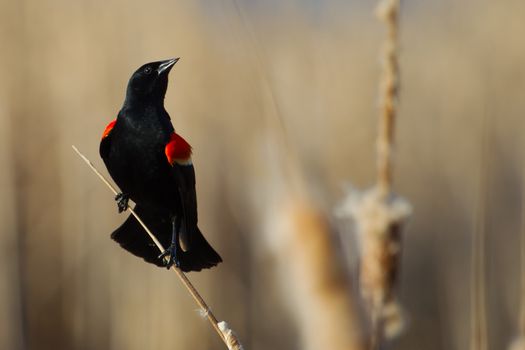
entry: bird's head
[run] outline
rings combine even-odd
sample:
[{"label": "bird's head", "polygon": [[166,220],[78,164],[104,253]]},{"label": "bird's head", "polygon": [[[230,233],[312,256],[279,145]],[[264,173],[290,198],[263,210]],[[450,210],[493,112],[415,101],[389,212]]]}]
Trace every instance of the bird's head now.
[{"label": "bird's head", "polygon": [[172,67],[180,58],[174,58],[166,60],[153,62],[145,64],[135,71],[131,77],[128,84],[126,96],[126,102],[129,103],[135,102],[148,103],[162,103],[168,86],[168,75]]}]

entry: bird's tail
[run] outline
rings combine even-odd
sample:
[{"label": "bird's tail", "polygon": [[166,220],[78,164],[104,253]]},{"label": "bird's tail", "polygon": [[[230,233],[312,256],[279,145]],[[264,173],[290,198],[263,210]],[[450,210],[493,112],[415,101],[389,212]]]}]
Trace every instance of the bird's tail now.
[{"label": "bird's tail", "polygon": [[[133,215],[130,215],[124,223],[111,234],[111,238],[117,242],[123,248],[135,255],[142,258],[147,262],[154,264],[161,267],[165,266],[163,260],[158,258],[160,252],[153,242]],[[191,234],[191,243],[179,256],[180,269],[185,272],[194,271],[199,271],[204,268],[210,268],[223,261],[219,255],[206,240],[198,228],[195,228]],[[172,221],[169,216],[164,213],[147,209],[147,208],[138,205],[133,209],[136,213],[144,222],[149,229],[153,232],[165,248],[169,247],[171,243],[172,229]]]},{"label": "bird's tail", "polygon": [[197,226],[196,228],[192,233],[191,245],[188,250],[181,253],[180,264],[181,271],[199,271],[204,268],[210,268],[223,261],[220,256],[207,241]]}]

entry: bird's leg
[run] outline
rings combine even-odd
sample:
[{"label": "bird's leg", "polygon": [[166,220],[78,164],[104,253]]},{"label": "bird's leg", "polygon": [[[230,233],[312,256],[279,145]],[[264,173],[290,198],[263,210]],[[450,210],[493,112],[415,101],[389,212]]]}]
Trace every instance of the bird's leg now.
[{"label": "bird's leg", "polygon": [[179,255],[180,251],[179,238],[179,234],[181,227],[182,219],[178,216],[174,216],[172,220],[172,240],[169,248],[164,251],[160,256],[159,254],[159,259],[163,259],[165,256],[170,255],[169,260],[165,266],[169,269],[174,264],[177,268],[180,267]]},{"label": "bird's leg", "polygon": [[122,192],[120,192],[116,195],[115,200],[117,201],[117,205],[119,213],[121,213],[127,210],[128,209],[129,195]]}]

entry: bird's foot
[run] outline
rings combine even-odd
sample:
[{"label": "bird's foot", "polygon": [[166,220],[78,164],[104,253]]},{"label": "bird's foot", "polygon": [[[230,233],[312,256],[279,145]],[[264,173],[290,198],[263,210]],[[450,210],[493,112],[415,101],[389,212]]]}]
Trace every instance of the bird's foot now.
[{"label": "bird's foot", "polygon": [[117,205],[119,213],[121,213],[127,210],[128,209],[129,195],[121,192],[116,195],[115,200],[117,201]]},{"label": "bird's foot", "polygon": [[[158,256],[159,259],[164,259],[166,268],[169,269],[171,266],[176,265],[174,266],[178,268],[180,267],[180,263],[178,255],[179,249],[176,243],[172,243],[169,248],[168,248]],[[169,256],[169,260],[167,260],[163,258]]]}]

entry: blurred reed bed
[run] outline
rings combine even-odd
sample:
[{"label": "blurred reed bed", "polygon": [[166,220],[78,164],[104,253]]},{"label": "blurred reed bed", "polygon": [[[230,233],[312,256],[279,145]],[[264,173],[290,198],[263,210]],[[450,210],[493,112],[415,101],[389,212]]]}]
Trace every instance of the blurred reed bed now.
[{"label": "blurred reed bed", "polygon": [[[221,348],[222,344],[199,317],[185,291],[168,272],[151,268],[113,245],[107,236],[124,218],[116,214],[112,199],[69,150],[73,142],[95,161],[101,131],[119,108],[130,72],[146,60],[183,56],[172,74],[166,102],[176,128],[190,140],[195,151],[201,226],[226,261],[220,268],[190,276],[218,315],[224,315],[248,349],[300,349],[306,340],[304,330],[324,315],[309,321],[302,318],[302,297],[289,301],[294,289],[277,272],[287,268],[296,283],[317,283],[314,275],[303,276],[298,257],[285,266],[287,250],[279,246],[279,234],[270,242],[262,228],[287,222],[303,231],[328,230],[332,209],[341,195],[341,184],[350,179],[354,186],[365,187],[373,183],[377,84],[379,74],[377,49],[383,33],[371,14],[374,4],[331,1],[325,3],[285,2],[193,2],[79,2],[27,0],[1,3],[0,108],[0,157],[5,171],[0,172],[3,205],[0,238],[0,347],[8,349],[121,349]],[[407,315],[407,332],[389,345],[394,349],[466,349],[469,343],[469,252],[476,204],[481,114],[486,113],[493,119],[494,155],[486,190],[491,195],[486,215],[487,324],[490,348],[504,348],[515,334],[518,316],[519,287],[518,240],[521,173],[523,116],[525,79],[525,55],[520,34],[525,31],[521,1],[477,2],[475,15],[468,3],[446,2],[407,4],[403,14],[401,56],[403,91],[396,150],[395,189],[411,200],[416,212],[407,228],[401,261],[399,297]],[[270,174],[284,165],[264,156],[275,142],[267,137],[283,130],[294,154],[294,165],[308,189],[308,200],[275,201],[291,185]],[[330,304],[320,312],[360,312],[358,307],[339,298],[343,291],[357,295],[336,273],[330,285],[336,293],[312,293],[314,311],[324,301]],[[342,315],[347,321],[336,326],[353,328],[354,318]],[[338,250],[338,244],[330,234],[329,246]],[[280,145],[270,152],[285,152]],[[298,294],[312,291],[298,287]]]}]

